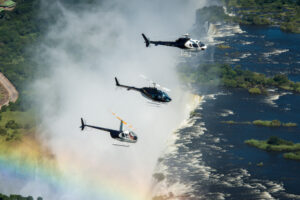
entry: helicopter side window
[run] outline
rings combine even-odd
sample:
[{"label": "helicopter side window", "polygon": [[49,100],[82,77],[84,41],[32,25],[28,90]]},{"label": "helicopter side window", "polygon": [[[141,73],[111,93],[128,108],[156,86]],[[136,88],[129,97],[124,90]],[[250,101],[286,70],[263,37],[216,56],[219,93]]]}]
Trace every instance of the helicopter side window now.
[{"label": "helicopter side window", "polygon": [[191,43],[188,45],[191,47],[193,47]]},{"label": "helicopter side window", "polygon": [[125,137],[125,134],[123,133],[120,135],[123,137]]},{"label": "helicopter side window", "polygon": [[201,42],[199,40],[198,45],[201,47],[206,46]]},{"label": "helicopter side window", "polygon": [[197,48],[199,46],[195,43],[193,43],[193,47]]}]

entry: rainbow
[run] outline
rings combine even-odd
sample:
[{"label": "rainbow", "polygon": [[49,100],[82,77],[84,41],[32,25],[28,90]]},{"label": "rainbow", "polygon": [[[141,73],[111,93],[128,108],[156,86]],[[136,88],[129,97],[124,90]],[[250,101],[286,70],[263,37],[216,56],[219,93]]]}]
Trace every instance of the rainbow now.
[{"label": "rainbow", "polygon": [[[132,185],[128,184],[126,180],[118,180],[117,177],[112,178],[111,175],[106,175],[102,173],[90,175],[85,175],[79,172],[83,164],[78,161],[72,162],[71,156],[65,156],[64,160],[57,163],[54,157],[46,153],[41,151],[41,148],[31,142],[30,146],[23,143],[14,147],[14,150],[0,150],[0,177],[13,178],[25,183],[33,180],[43,185],[45,185],[57,196],[53,197],[49,197],[49,194],[43,194],[43,190],[39,195],[45,199],[83,199],[116,200],[138,200],[145,199],[146,190],[142,191],[139,189],[132,187]],[[34,195],[30,194],[20,194],[25,196]]]}]

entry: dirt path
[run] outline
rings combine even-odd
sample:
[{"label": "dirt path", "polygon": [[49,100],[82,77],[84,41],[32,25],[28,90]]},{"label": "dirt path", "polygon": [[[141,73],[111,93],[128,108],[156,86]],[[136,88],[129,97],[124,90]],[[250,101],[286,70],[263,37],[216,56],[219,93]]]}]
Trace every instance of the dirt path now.
[{"label": "dirt path", "polygon": [[19,94],[18,92],[12,83],[0,72],[0,85],[1,83],[0,90],[1,95],[0,102],[0,108],[4,105],[8,105],[10,101],[11,102],[16,102],[16,101],[18,98]]}]

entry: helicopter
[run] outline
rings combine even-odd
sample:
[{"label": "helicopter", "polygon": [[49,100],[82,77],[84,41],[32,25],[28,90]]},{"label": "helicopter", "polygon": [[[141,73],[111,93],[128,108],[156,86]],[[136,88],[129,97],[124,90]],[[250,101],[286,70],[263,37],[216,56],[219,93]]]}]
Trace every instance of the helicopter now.
[{"label": "helicopter", "polygon": [[[168,96],[166,92],[164,92],[161,90],[157,89],[157,87],[161,87],[161,86],[157,84],[150,80],[149,80],[153,85],[153,87],[146,87],[138,88],[130,86],[123,85],[119,83],[118,79],[115,77],[116,86],[125,88],[128,90],[134,90],[139,92],[145,97],[153,101],[161,103],[166,103],[171,101],[172,99]],[[162,88],[163,90],[170,91],[170,90],[166,88]],[[147,78],[143,76],[141,76],[144,78]]]},{"label": "helicopter", "polygon": [[[127,130],[123,130],[123,124],[128,124],[125,122],[121,119],[122,118],[116,117],[121,120],[120,126],[119,130],[115,130],[101,127],[90,125],[85,124],[85,123],[82,117],[81,120],[81,125],[80,127],[82,131],[83,131],[85,127],[88,127],[104,131],[109,132],[111,137],[112,138],[121,142],[132,143],[136,143],[138,139],[137,135],[132,131]],[[117,146],[121,146],[123,145],[119,145]],[[114,112],[113,114],[115,115]]]},{"label": "helicopter", "polygon": [[191,39],[189,35],[190,34],[184,34],[183,37],[178,38],[176,41],[152,41],[148,38],[146,37],[144,33],[142,33],[142,37],[143,37],[147,48],[148,46],[149,48],[150,44],[154,44],[155,46],[160,45],[175,47],[185,50],[192,51],[197,51],[206,50],[207,46],[203,43],[198,40]]}]

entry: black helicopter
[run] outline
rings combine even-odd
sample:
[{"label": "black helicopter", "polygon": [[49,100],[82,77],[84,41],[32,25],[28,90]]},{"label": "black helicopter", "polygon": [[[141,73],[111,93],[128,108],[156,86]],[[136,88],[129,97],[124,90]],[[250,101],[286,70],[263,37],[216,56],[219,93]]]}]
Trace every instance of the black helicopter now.
[{"label": "black helicopter", "polygon": [[[122,120],[121,119],[120,128],[121,129],[117,130],[109,129],[101,127],[93,126],[94,125],[89,125],[85,124],[82,118],[81,119],[81,125],[80,127],[82,131],[83,131],[85,127],[88,127],[104,131],[109,132],[111,137],[116,140],[123,142],[132,143],[136,143],[138,139],[137,135],[132,131],[127,130],[123,130],[123,124],[125,124],[127,123]],[[120,119],[119,117],[118,119]]]},{"label": "black helicopter", "polygon": [[[168,96],[166,92],[164,92],[161,90],[160,90],[156,88],[161,86],[157,84],[152,81],[153,87],[148,87],[138,88],[130,86],[123,85],[119,83],[118,79],[115,77],[116,86],[121,87],[123,87],[127,89],[128,90],[134,90],[139,92],[145,97],[153,101],[162,103],[166,103],[171,101],[172,99]],[[170,89],[164,88],[162,89],[167,90],[169,90]]]},{"label": "black helicopter", "polygon": [[155,46],[160,45],[175,47],[185,50],[192,51],[199,51],[204,50],[208,47],[206,45],[198,40],[191,39],[189,35],[190,34],[184,34],[183,37],[178,38],[176,41],[152,41],[148,38],[142,33],[146,46],[147,47],[151,46],[150,45],[150,44],[154,44]]}]

